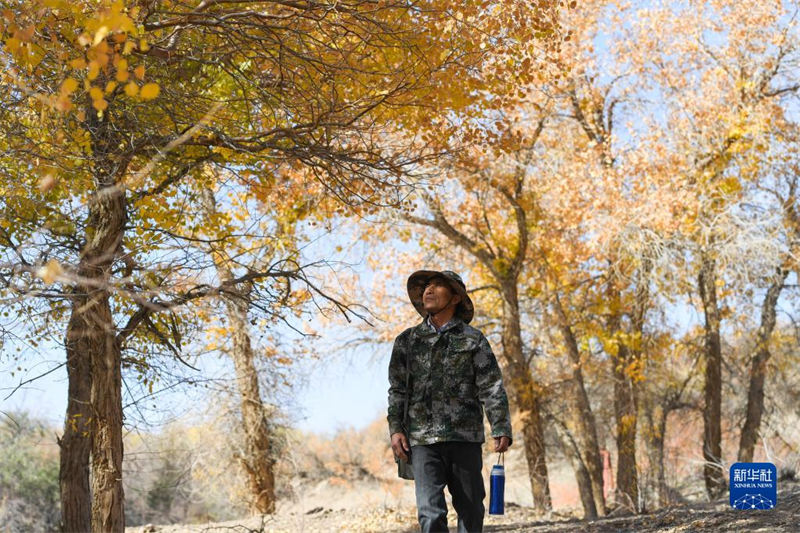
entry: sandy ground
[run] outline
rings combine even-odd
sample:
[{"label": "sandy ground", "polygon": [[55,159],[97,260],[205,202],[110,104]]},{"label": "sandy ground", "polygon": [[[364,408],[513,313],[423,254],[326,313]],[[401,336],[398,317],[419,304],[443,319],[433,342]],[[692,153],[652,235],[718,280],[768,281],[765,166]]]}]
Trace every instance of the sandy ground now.
[{"label": "sandy ground", "polygon": [[[730,509],[727,499],[712,503],[698,503],[671,507],[652,514],[609,518],[588,522],[574,518],[581,515],[576,488],[566,481],[573,475],[566,466],[552,468],[550,486],[554,508],[560,511],[544,514],[533,511],[527,476],[517,474],[525,471],[525,461],[521,450],[512,450],[506,456],[506,513],[501,516],[486,515],[485,532],[596,533],[632,533],[755,532],[764,533],[783,532],[800,533],[800,482],[780,482],[777,508],[767,511],[742,511]],[[351,482],[336,479],[314,482],[297,482],[291,487],[294,498],[279,501],[275,515],[253,517],[229,522],[204,524],[131,527],[125,533],[325,533],[332,532],[409,533],[418,531],[413,486],[413,482],[395,479],[388,469],[385,481],[365,480]],[[484,459],[484,479],[488,478],[495,456],[488,453]],[[451,506],[448,515],[451,531],[456,529],[456,516]]]},{"label": "sandy ground", "polygon": [[[127,533],[217,533],[230,532],[249,533],[288,532],[412,532],[417,530],[411,483],[399,487],[378,483],[361,487],[343,487],[323,482],[305,491],[304,501],[284,502],[275,515],[249,518],[225,523],[137,527],[125,529]],[[751,532],[767,533],[778,532],[800,532],[800,483],[784,483],[779,492],[777,508],[766,511],[747,511],[731,510],[726,501],[678,506],[647,515],[607,518],[591,522],[586,522],[555,513],[544,515],[535,512],[529,507],[509,503],[504,516],[486,516],[485,532],[511,532],[568,533],[577,532],[600,533],[630,533]],[[451,530],[455,531],[455,514],[449,513]],[[326,505],[307,506],[319,503],[328,498]]]}]

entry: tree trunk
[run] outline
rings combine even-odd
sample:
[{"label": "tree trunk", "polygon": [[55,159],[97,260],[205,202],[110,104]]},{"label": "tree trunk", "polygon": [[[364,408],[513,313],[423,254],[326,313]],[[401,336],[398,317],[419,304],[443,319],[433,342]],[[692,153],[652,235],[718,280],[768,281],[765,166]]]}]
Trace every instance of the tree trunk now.
[{"label": "tree trunk", "polygon": [[597,518],[597,510],[594,497],[591,477],[584,462],[577,444],[564,423],[559,420],[552,418],[557,433],[562,444],[562,448],[569,461],[574,470],[582,505],[584,510],[584,519],[592,520]]},{"label": "tree trunk", "polygon": [[619,343],[617,347],[618,351],[611,359],[614,368],[613,372],[614,382],[614,407],[616,423],[616,443],[618,455],[617,484],[617,491],[623,501],[619,502],[634,511],[639,511],[639,493],[636,458],[637,409],[632,380],[627,368],[630,361],[629,351],[626,345]]},{"label": "tree trunk", "polygon": [[271,454],[269,429],[264,406],[261,399],[257,371],[255,366],[247,318],[247,298],[234,301],[230,298],[226,301],[227,315],[233,332],[233,346],[229,352],[234,362],[239,392],[241,399],[242,425],[245,442],[245,452],[241,462],[248,476],[251,496],[251,510],[257,514],[271,514],[275,512],[275,499],[274,462]]},{"label": "tree trunk", "polygon": [[725,490],[725,478],[722,465],[721,450],[721,364],[720,313],[717,300],[716,287],[715,262],[711,257],[703,256],[698,281],[699,289],[705,315],[705,340],[704,344],[705,368],[704,409],[703,413],[704,427],[703,454],[704,460],[704,477],[708,496],[711,500],[718,498]]},{"label": "tree trunk", "polygon": [[124,529],[124,499],[122,481],[122,458],[123,454],[122,431],[121,364],[121,353],[116,340],[108,293],[103,290],[95,302],[87,310],[98,329],[96,343],[91,347],[92,359],[92,389],[91,400],[93,412],[92,437],[92,531],[122,533]]},{"label": "tree trunk", "polygon": [[551,510],[552,505],[549,487],[548,471],[546,463],[546,451],[539,399],[537,388],[530,375],[530,371],[526,369],[526,375],[519,371],[519,378],[512,377],[512,390],[516,405],[522,414],[523,436],[523,442],[532,492],[534,509],[541,511]]},{"label": "tree trunk", "polygon": [[637,404],[631,365],[634,361],[635,353],[623,338],[634,338],[637,334],[641,340],[644,311],[644,301],[639,301],[646,298],[637,287],[636,302],[631,313],[634,335],[627,335],[622,329],[622,297],[614,279],[608,281],[607,299],[613,310],[609,316],[607,322],[608,333],[613,340],[609,352],[613,382],[614,408],[616,427],[617,469],[617,484],[616,497],[617,503],[625,506],[636,512],[641,511],[636,460]]},{"label": "tree trunk", "polygon": [[[250,503],[251,511],[256,514],[271,514],[275,512],[275,493],[274,462],[271,451],[271,442],[266,411],[262,401],[257,371],[254,360],[248,315],[251,291],[252,287],[248,285],[230,289],[225,297],[227,315],[233,336],[233,344],[228,352],[233,361],[237,379],[237,385],[241,401],[240,407],[242,416],[241,425],[244,438],[244,454],[240,459],[241,464],[248,477],[248,483],[252,499]],[[234,279],[233,272],[221,261],[216,261],[216,267],[221,280],[226,283]],[[209,215],[216,213],[216,205],[212,192],[205,190],[203,194],[203,205]],[[215,253],[215,258],[220,256]]]},{"label": "tree trunk", "polygon": [[566,346],[572,375],[572,393],[569,399],[571,424],[575,433],[575,438],[583,465],[587,470],[590,477],[595,512],[600,516],[606,516],[603,474],[603,466],[598,443],[596,425],[594,417],[586,390],[582,373],[582,363],[578,344],[559,297],[555,296],[554,302],[559,328]]},{"label": "tree trunk", "polygon": [[[62,486],[69,492],[61,497],[66,506],[61,511],[65,517],[85,517],[85,487],[90,484],[91,496],[91,531],[122,533],[124,528],[122,473],[122,432],[121,355],[111,310],[108,288],[112,265],[121,248],[127,216],[125,193],[117,185],[117,178],[122,175],[124,163],[116,162],[112,156],[118,145],[108,125],[108,117],[101,119],[90,109],[89,129],[92,146],[92,160],[96,192],[89,200],[85,239],[77,271],[78,277],[72,301],[72,309],[67,331],[68,355],[78,365],[75,373],[69,373],[69,389],[85,394],[86,383],[72,383],[73,379],[86,380],[85,362],[89,362],[91,381],[89,438],[91,442],[91,481],[83,481],[89,473],[72,468],[62,473]],[[73,439],[61,447],[62,464],[70,464],[83,453]],[[83,492],[79,498],[70,494],[76,490]]]},{"label": "tree trunk", "polygon": [[758,438],[764,404],[764,386],[766,371],[766,365],[771,355],[769,349],[769,341],[776,322],[776,305],[789,271],[781,269],[778,277],[769,288],[765,297],[762,307],[760,327],[757,332],[756,343],[751,361],[745,422],[740,437],[738,456],[738,462],[752,462],[756,442]]},{"label": "tree trunk", "polygon": [[666,481],[664,465],[664,440],[666,432],[666,422],[669,410],[666,406],[653,401],[652,395],[646,392],[642,396],[643,424],[642,431],[649,464],[650,483],[657,509],[669,505],[668,491]]},{"label": "tree trunk", "polygon": [[510,281],[502,284],[503,309],[502,326],[502,339],[503,351],[510,374],[509,389],[517,407],[523,415],[523,438],[534,505],[537,510],[549,510],[552,505],[550,496],[543,423],[540,410],[539,393],[529,365],[523,353],[521,336],[520,313],[516,281]]},{"label": "tree trunk", "polygon": [[[91,496],[89,484],[89,466],[91,443],[91,363],[87,337],[92,330],[86,323],[81,322],[80,314],[73,313],[67,328],[66,342],[68,385],[68,400],[63,437],[59,440],[60,452],[60,468],[59,477],[62,518],[62,532],[67,533],[77,533],[91,531]],[[79,306],[83,305],[75,301],[72,306]]]}]

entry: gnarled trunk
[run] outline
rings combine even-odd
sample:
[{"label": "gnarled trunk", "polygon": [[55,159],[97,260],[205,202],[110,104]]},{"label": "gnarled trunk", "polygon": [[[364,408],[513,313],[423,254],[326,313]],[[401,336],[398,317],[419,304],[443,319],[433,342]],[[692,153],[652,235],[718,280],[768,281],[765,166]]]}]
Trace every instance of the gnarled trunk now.
[{"label": "gnarled trunk", "polygon": [[261,399],[257,371],[255,366],[247,318],[247,298],[233,300],[231,296],[226,302],[228,320],[233,330],[233,345],[229,351],[235,367],[238,388],[241,399],[242,427],[244,435],[244,456],[239,459],[248,476],[251,496],[251,511],[260,514],[270,514],[275,512],[275,500],[274,461],[271,454],[269,430],[264,406]]},{"label": "gnarled trunk", "polygon": [[597,510],[593,493],[592,481],[577,444],[575,440],[564,423],[557,419],[553,418],[554,426],[562,444],[562,448],[572,467],[575,474],[576,482],[579,490],[579,494],[584,511],[584,519],[597,519]]},{"label": "gnarled trunk", "polygon": [[549,487],[548,469],[546,463],[546,451],[540,405],[537,388],[530,375],[530,370],[512,371],[511,390],[515,403],[522,414],[522,425],[523,443],[533,498],[533,505],[536,510],[542,511],[551,509],[552,505]]},{"label": "gnarled trunk", "polygon": [[656,504],[656,508],[664,507],[669,504],[668,490],[665,473],[664,462],[664,443],[667,417],[670,410],[667,406],[661,405],[656,402],[651,394],[645,393],[643,397],[642,407],[643,413],[643,425],[641,429],[649,464],[650,485]]},{"label": "gnarled trunk", "polygon": [[92,359],[92,384],[91,403],[93,412],[91,461],[92,469],[91,483],[92,497],[92,531],[122,533],[124,529],[124,499],[122,481],[122,460],[123,456],[122,427],[121,368],[121,353],[116,340],[108,294],[103,290],[87,311],[98,330],[98,334],[91,347]]},{"label": "gnarled trunk", "polygon": [[[265,408],[262,401],[252,345],[248,315],[252,285],[244,284],[237,287],[230,287],[225,296],[225,303],[228,320],[233,332],[232,345],[227,351],[233,362],[236,373],[242,419],[241,424],[244,440],[244,454],[239,459],[243,469],[247,476],[251,498],[250,505],[251,511],[257,514],[271,514],[275,512],[275,492],[274,461],[271,450],[271,441]],[[219,258],[220,254],[215,254],[217,272],[223,282],[229,282],[234,279],[232,271]],[[216,213],[216,203],[211,191],[205,190],[202,194],[203,206],[209,216]]]},{"label": "gnarled trunk", "polygon": [[707,493],[710,499],[717,499],[725,490],[725,478],[722,464],[721,447],[721,348],[720,327],[721,319],[717,300],[716,289],[715,260],[705,255],[702,259],[698,280],[699,291],[703,305],[705,320],[704,354],[705,358],[704,408],[703,412],[704,430],[703,450],[704,464],[704,476]]},{"label": "gnarled trunk", "polygon": [[640,503],[639,486],[636,459],[636,438],[638,418],[636,394],[631,366],[635,361],[635,357],[640,351],[629,346],[623,338],[642,338],[645,294],[641,282],[637,288],[636,303],[631,314],[634,331],[625,333],[622,328],[622,296],[614,279],[608,281],[607,298],[612,308],[618,309],[610,314],[607,321],[608,334],[614,339],[609,349],[613,385],[617,456],[616,501],[636,512],[640,511]]},{"label": "gnarled trunk", "polygon": [[[91,494],[91,531],[122,533],[124,528],[122,473],[122,453],[121,353],[116,337],[116,327],[112,317],[108,287],[113,262],[120,251],[127,217],[125,193],[117,184],[125,165],[111,157],[118,145],[106,118],[102,119],[91,109],[88,128],[92,145],[92,162],[96,191],[89,201],[84,244],[77,270],[78,278],[73,291],[71,314],[67,330],[67,359],[75,365],[69,373],[70,389],[76,391],[75,402],[84,402],[87,384],[72,382],[86,379],[86,363],[90,368],[90,423],[86,425],[90,447],[91,477],[84,467],[86,441],[66,432],[61,447],[62,460],[61,487],[68,492],[62,495],[62,513],[65,518],[65,526],[85,531],[86,502],[88,498],[87,486]],[[68,409],[65,426],[74,421],[74,413]]]},{"label": "gnarled trunk", "polygon": [[[91,444],[91,359],[88,344],[88,334],[92,331],[79,314],[74,312],[67,326],[66,343],[68,386],[68,401],[63,435],[59,441],[60,451],[60,469],[59,476],[62,522],[62,530],[66,533],[79,533],[91,530],[91,496],[89,480],[89,467]],[[76,300],[72,305],[81,305]]]},{"label": "gnarled trunk", "polygon": [[568,399],[571,425],[575,434],[575,442],[581,459],[581,463],[589,474],[594,515],[590,514],[591,508],[584,507],[587,519],[606,515],[603,475],[603,468],[597,436],[596,424],[584,383],[582,371],[582,363],[578,344],[559,297],[556,295],[554,303],[559,329],[566,346],[572,375],[572,393]]},{"label": "gnarled trunk", "polygon": [[757,334],[756,343],[751,362],[745,422],[740,437],[738,456],[738,462],[752,462],[756,442],[758,437],[764,405],[764,387],[766,372],[766,365],[771,355],[769,348],[769,340],[776,323],[776,306],[785,280],[788,275],[788,270],[780,269],[778,278],[768,289],[762,307],[760,324]]},{"label": "gnarled trunk", "polygon": [[515,404],[523,415],[523,441],[534,505],[537,510],[549,510],[552,505],[550,496],[543,423],[538,389],[532,375],[531,369],[524,356],[522,348],[520,313],[516,281],[503,284],[502,289],[503,303],[502,336],[503,354],[506,360],[508,373],[510,380],[508,387]]},{"label": "gnarled trunk", "polygon": [[614,384],[614,408],[616,423],[616,442],[618,455],[617,484],[617,493],[623,501],[619,502],[637,512],[640,511],[638,480],[636,458],[637,407],[633,382],[628,371],[628,366],[630,362],[630,352],[625,344],[619,343],[617,347],[617,353],[612,356]]}]

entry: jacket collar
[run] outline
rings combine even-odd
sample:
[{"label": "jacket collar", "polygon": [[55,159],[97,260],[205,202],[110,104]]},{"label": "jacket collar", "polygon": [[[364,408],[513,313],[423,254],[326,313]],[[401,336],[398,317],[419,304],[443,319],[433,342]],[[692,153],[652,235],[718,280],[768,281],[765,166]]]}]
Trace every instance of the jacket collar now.
[{"label": "jacket collar", "polygon": [[455,331],[461,328],[464,324],[463,320],[455,316],[445,325],[444,325],[442,329],[438,332],[432,324],[430,323],[428,318],[423,319],[422,323],[417,326],[417,334],[422,337],[436,336],[438,334],[443,334],[448,331]]}]

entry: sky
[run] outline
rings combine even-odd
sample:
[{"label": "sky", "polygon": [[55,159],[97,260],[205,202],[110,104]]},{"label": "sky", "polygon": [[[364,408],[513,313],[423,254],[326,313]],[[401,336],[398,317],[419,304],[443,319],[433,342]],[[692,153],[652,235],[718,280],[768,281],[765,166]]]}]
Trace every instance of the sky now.
[{"label": "sky", "polygon": [[[291,424],[300,430],[330,435],[341,429],[365,427],[386,413],[388,381],[387,372],[391,344],[362,344],[351,348],[341,349],[347,339],[353,337],[353,331],[337,325],[322,327],[312,320],[313,327],[321,333],[322,339],[313,344],[319,355],[314,361],[301,361],[292,368],[293,388],[286,404],[282,406]],[[58,366],[65,358],[63,347],[42,345],[17,363],[10,356],[10,351],[0,355],[0,412],[24,411],[57,427],[62,425],[66,410],[67,390],[66,367]],[[128,428],[138,424],[150,431],[157,431],[159,426],[177,418],[190,420],[213,410],[207,403],[215,399],[201,388],[185,388],[157,395],[134,408],[124,410]],[[360,298],[370,299],[369,290],[376,276],[366,265],[366,258],[372,251],[368,244],[358,240],[344,228],[338,227],[336,240],[326,232],[316,236],[304,252],[309,260],[325,256],[332,260],[347,255],[348,267],[357,273],[364,293]],[[199,375],[183,367],[180,371],[189,376],[210,376],[223,380],[230,380],[234,372],[226,358],[212,354],[193,361],[202,371]],[[404,279],[377,280],[390,285],[389,290],[399,295],[405,291]],[[52,369],[51,373],[15,390],[20,383]],[[353,243],[343,251],[339,245],[344,242]],[[291,343],[291,335],[288,329],[285,338]]]},{"label": "sky", "polygon": [[[295,389],[295,404],[289,413],[296,427],[301,430],[331,435],[340,429],[364,427],[386,413],[387,369],[390,347],[380,345],[376,347],[363,347],[343,356],[336,356],[323,363],[307,365],[302,369],[305,379]],[[67,383],[66,369],[62,366],[50,374],[20,388],[7,397],[20,382],[40,374],[56,365],[54,361],[64,357],[54,350],[41,355],[54,362],[34,364],[28,371],[10,373],[17,368],[4,361],[0,369],[0,411],[7,413],[24,411],[37,418],[43,419],[56,426],[61,426],[66,411]],[[156,399],[157,403],[170,405],[170,415],[177,413],[190,417],[204,410],[205,406],[197,405],[197,395],[190,390],[175,394],[169,394]]]},{"label": "sky", "polygon": [[300,392],[298,397],[299,411],[296,427],[303,430],[329,434],[348,427],[359,429],[369,424],[377,418],[386,417],[388,380],[387,373],[390,351],[390,347],[383,345],[382,354],[369,353],[368,349],[359,350],[345,360],[341,360],[316,367],[310,374],[308,384]]}]

